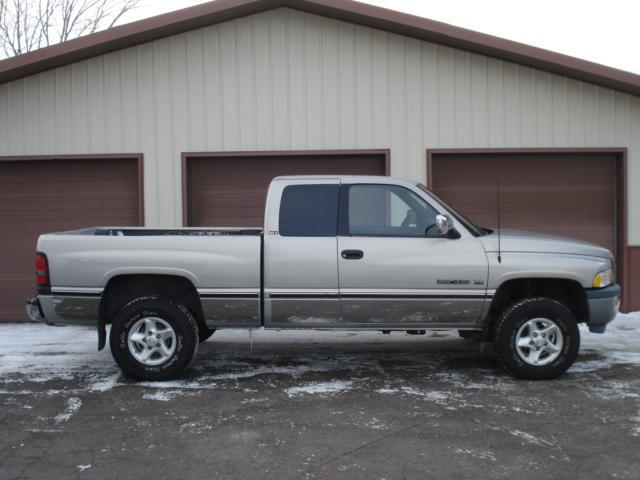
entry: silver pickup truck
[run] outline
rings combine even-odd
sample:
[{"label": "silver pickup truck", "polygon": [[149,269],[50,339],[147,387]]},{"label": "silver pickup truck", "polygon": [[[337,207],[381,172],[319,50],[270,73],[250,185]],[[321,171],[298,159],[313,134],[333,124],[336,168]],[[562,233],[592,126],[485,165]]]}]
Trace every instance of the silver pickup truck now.
[{"label": "silver pickup truck", "polygon": [[175,377],[193,361],[199,345],[217,329],[231,328],[380,330],[386,333],[397,330],[423,334],[426,329],[457,329],[463,337],[491,341],[500,363],[517,376],[532,379],[551,379],[565,372],[576,358],[580,340],[578,323],[586,323],[591,331],[601,333],[618,312],[620,289],[614,282],[614,258],[606,248],[575,240],[532,233],[503,230],[499,232],[476,226],[420,184],[386,177],[344,176],[295,176],[274,178],[268,191],[263,229],[217,228],[162,229],[102,227],[39,236],[36,257],[37,295],[26,302],[30,318],[52,324],[70,324],[97,327],[99,350],[106,344],[106,324],[111,324],[109,339],[113,357],[125,373],[140,379],[157,380]]}]

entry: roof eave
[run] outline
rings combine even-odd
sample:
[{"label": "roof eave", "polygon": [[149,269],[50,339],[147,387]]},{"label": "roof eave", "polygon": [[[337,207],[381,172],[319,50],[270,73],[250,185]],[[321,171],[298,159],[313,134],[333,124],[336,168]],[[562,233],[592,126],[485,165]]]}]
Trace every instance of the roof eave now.
[{"label": "roof eave", "polygon": [[127,24],[15,57],[0,61],[0,83],[4,83],[57,67],[184,32],[283,6],[383,30],[520,64],[640,96],[640,76],[627,72],[569,56],[435,21],[351,0],[217,0]]},{"label": "roof eave", "polygon": [[562,54],[436,21],[363,3],[350,1],[349,10],[339,7],[343,0],[283,0],[289,7],[301,9],[305,11],[380,29],[403,35],[484,55],[589,82],[636,95],[640,95],[640,76],[632,73]]}]

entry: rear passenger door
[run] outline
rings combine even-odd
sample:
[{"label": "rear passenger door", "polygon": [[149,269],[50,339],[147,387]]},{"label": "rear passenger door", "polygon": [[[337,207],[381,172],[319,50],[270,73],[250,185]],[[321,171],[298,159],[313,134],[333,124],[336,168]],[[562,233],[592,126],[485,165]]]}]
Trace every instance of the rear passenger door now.
[{"label": "rear passenger door", "polygon": [[339,179],[312,179],[308,180],[275,180],[270,187],[266,215],[267,222],[264,233],[264,311],[265,327],[325,327],[339,324],[341,317],[341,309],[338,286],[337,247],[337,235],[339,188]]}]

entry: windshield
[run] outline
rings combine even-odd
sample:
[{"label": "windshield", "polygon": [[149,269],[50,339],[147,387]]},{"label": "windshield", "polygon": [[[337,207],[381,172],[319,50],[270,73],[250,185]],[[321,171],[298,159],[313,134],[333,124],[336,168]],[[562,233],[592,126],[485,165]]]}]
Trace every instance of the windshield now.
[{"label": "windshield", "polygon": [[486,235],[492,232],[492,230],[481,227],[477,225],[456,210],[445,202],[435,194],[422,184],[416,184],[419,188],[433,198],[438,202],[445,207],[445,208],[457,221],[461,223],[476,237]]}]

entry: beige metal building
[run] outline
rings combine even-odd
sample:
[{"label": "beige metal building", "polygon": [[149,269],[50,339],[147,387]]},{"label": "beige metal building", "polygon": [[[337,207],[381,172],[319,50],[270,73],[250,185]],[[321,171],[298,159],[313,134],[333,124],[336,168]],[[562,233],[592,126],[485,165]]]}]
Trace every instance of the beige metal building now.
[{"label": "beige metal building", "polygon": [[33,292],[33,254],[37,233],[101,224],[144,225],[152,227],[240,225],[260,226],[265,187],[275,175],[305,173],[359,173],[397,176],[420,181],[481,224],[495,227],[498,184],[500,191],[503,226],[540,230],[583,238],[611,248],[619,258],[625,309],[640,309],[640,76],[440,23],[347,0],[220,0],[123,26],[0,62],[0,321],[24,320],[23,298]]}]

